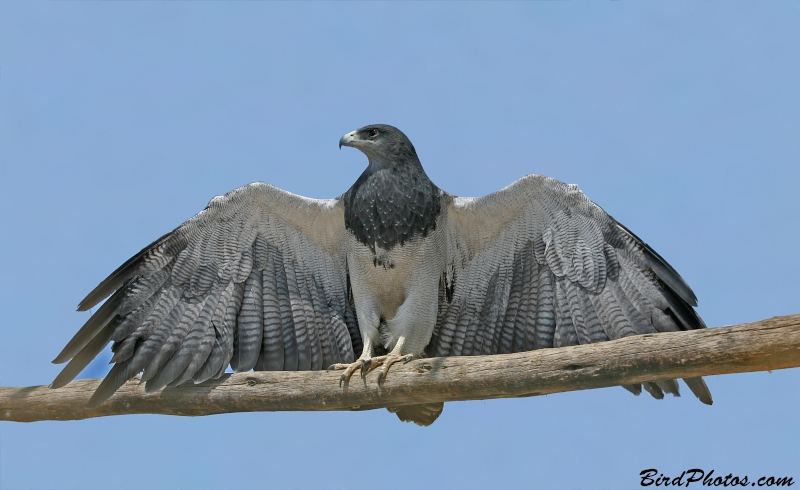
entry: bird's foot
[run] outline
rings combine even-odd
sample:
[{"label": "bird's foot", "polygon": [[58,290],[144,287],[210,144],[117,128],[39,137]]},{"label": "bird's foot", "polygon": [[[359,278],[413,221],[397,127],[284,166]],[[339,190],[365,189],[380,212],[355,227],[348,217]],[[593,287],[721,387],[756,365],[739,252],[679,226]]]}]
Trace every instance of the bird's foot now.
[{"label": "bird's foot", "polygon": [[370,367],[373,363],[373,359],[360,359],[352,363],[346,364],[334,364],[328,367],[327,371],[344,369],[346,371],[339,377],[339,387],[342,387],[343,383],[348,383],[355,372],[360,369],[361,376],[363,379],[371,369]]},{"label": "bird's foot", "polygon": [[401,361],[405,364],[411,361],[415,357],[411,354],[405,355],[396,355],[390,354],[383,357],[382,362],[383,366],[383,370],[379,373],[377,381],[379,386],[386,380],[389,370],[393,364]]},{"label": "bird's foot", "polygon": [[330,366],[328,370],[344,369],[346,371],[340,376],[339,383],[340,388],[344,383],[348,383],[355,372],[360,369],[361,378],[364,378],[371,371],[382,365],[384,369],[379,373],[378,382],[379,387],[384,382],[392,365],[401,361],[405,364],[413,360],[414,355],[398,355],[390,354],[388,355],[380,356],[367,359],[360,359],[353,363],[349,364],[335,364]]}]

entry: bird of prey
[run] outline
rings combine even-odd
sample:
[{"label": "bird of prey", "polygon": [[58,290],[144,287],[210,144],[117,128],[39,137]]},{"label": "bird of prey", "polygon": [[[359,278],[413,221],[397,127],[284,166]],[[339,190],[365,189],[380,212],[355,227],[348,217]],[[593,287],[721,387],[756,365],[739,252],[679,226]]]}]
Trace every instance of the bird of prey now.
[{"label": "bird of prey", "polygon": [[[212,199],[203,211],[140,251],[106,278],[78,305],[82,312],[108,298],[55,358],[55,364],[70,361],[51,385],[59,388],[72,380],[112,341],[113,366],[88,403],[96,407],[139,372],[148,393],[187,382],[199,383],[222,375],[229,365],[235,371],[344,369],[340,382],[380,367],[379,383],[386,383],[390,365],[421,356],[487,355],[599,342],[639,334],[705,328],[694,308],[697,298],[681,276],[651,248],[586,197],[578,187],[539,175],[528,175],[501,190],[481,198],[459,198],[439,189],[426,175],[412,142],[397,128],[376,123],[345,134],[338,143],[361,150],[368,158],[367,168],[349,190],[336,199],[322,200],[301,197],[265,183],[253,183]],[[428,426],[442,413],[442,403],[389,408],[403,420]],[[656,398],[680,394],[676,380],[643,382],[644,389]],[[683,380],[703,403],[712,404],[711,395],[701,377]],[[637,396],[643,385],[626,385]]]}]

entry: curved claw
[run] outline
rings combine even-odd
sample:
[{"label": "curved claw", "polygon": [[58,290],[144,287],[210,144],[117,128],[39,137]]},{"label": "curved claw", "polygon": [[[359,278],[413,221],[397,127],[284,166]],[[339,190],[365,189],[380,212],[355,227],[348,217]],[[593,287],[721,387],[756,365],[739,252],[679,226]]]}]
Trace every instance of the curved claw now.
[{"label": "curved claw", "polygon": [[339,379],[339,387],[341,388],[345,378],[345,374],[342,374]]},{"label": "curved claw", "polygon": [[378,374],[377,383],[379,387],[382,386],[383,379],[384,375],[384,372],[382,371]]},{"label": "curved claw", "polygon": [[361,362],[361,377],[365,377],[368,371],[368,367],[372,364],[372,359],[362,359]]},{"label": "curved claw", "polygon": [[331,365],[327,368],[327,372],[328,371],[336,370],[336,363],[335,363]]},{"label": "curved claw", "polygon": [[409,354],[407,357],[407,359],[402,363],[405,364],[406,364],[413,360],[414,358],[413,354]]}]

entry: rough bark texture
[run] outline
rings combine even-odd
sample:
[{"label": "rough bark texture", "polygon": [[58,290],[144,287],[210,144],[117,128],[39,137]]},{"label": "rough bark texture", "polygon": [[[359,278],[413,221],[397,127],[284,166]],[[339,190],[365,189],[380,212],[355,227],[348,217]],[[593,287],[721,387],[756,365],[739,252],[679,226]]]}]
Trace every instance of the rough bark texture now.
[{"label": "rough bark texture", "polygon": [[96,379],[79,380],[57,390],[44,386],[0,389],[0,420],[27,422],[46,420],[75,420],[101,416],[144,413],[192,416],[254,411],[305,411],[360,410],[419,403],[531,396],[657,380],[800,367],[800,314],[740,325],[692,331],[641,335],[595,344],[502,355],[420,359],[403,366],[395,364],[382,388],[376,384],[377,372],[369,373],[365,383],[356,375],[347,387],[338,388],[339,372],[251,372],[228,375],[205,384],[183,386],[148,395],[135,380],[128,382],[109,400],[93,410],[84,407],[100,381]]}]

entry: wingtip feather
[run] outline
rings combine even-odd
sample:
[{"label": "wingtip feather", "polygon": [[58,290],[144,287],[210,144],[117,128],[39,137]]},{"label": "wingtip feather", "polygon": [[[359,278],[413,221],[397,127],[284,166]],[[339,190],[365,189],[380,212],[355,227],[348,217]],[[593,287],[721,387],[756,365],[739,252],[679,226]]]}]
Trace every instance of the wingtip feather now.
[{"label": "wingtip feather", "polygon": [[131,361],[126,362],[114,365],[110,371],[95,391],[85,407],[89,408],[96,408],[112,396],[130,377],[128,367]]},{"label": "wingtip feather", "polygon": [[96,356],[99,352],[103,350],[110,341],[111,329],[105,328],[92,339],[81,351],[76,354],[57,376],[51,384],[50,388],[59,388],[64,386],[74,379]]},{"label": "wingtip feather", "polygon": [[713,400],[710,391],[702,377],[695,377],[691,378],[683,378],[684,381],[696,397],[703,403],[707,405],[713,405]]},{"label": "wingtip feather", "polygon": [[694,292],[688,284],[678,272],[650,246],[621,223],[616,222],[618,227],[626,233],[643,248],[645,255],[652,269],[659,277],[663,281],[684,301],[693,307],[697,307],[697,298]]},{"label": "wingtip feather", "polygon": [[174,231],[162,236],[144,248],[125,262],[107,277],[90,292],[79,304],[77,310],[80,311],[86,311],[95,306],[112,294],[124,284],[135,272],[144,256],[150,251],[167,239]]}]

